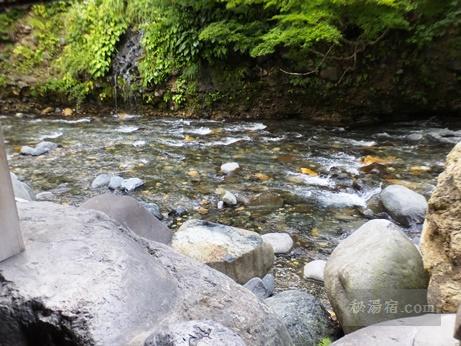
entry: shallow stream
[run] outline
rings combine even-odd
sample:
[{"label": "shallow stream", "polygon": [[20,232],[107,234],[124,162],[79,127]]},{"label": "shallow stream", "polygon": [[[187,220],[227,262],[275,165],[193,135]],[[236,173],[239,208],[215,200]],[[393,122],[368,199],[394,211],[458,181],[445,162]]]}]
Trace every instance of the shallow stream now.
[{"label": "shallow stream", "polygon": [[[455,142],[461,139],[461,123],[448,125],[436,120],[353,129],[312,126],[301,121],[228,122],[185,120],[169,118],[149,118],[126,114],[119,116],[92,117],[77,119],[42,118],[24,115],[0,117],[6,138],[11,170],[32,186],[35,192],[52,191],[59,203],[78,205],[89,197],[106,191],[106,189],[91,190],[90,184],[99,173],[117,174],[127,178],[140,177],[146,184],[131,194],[144,202],[157,204],[173,229],[189,218],[202,218],[244,228],[261,233],[274,232],[289,232],[295,240],[295,246],[289,254],[278,257],[275,270],[278,290],[293,287],[305,287],[312,291],[321,290],[321,285],[302,279],[303,264],[313,259],[326,259],[339,240],[373,216],[364,212],[373,197],[384,186],[395,183],[405,185],[428,197],[436,182],[437,175],[442,171],[445,158]],[[22,156],[18,153],[22,145],[34,145],[43,140],[52,141],[60,145],[58,149],[39,157]],[[216,208],[219,198],[215,191],[219,186],[236,194],[240,202],[236,207]],[[220,172],[220,164],[236,161],[242,168],[235,174],[227,176]],[[408,234],[417,241],[419,230],[408,230]],[[184,209],[188,212],[180,216],[171,211]],[[259,199],[254,197],[263,192]]]}]

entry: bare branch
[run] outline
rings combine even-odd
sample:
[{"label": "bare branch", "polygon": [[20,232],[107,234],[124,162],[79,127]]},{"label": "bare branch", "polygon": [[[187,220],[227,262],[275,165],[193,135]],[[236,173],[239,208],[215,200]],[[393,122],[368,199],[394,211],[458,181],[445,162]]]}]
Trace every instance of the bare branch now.
[{"label": "bare branch", "polygon": [[289,75],[304,76],[310,75],[313,74],[318,73],[320,72],[320,68],[324,63],[332,49],[333,49],[333,44],[323,56],[322,60],[320,62],[316,67],[316,68],[308,72],[300,73],[294,72],[290,72],[283,70],[285,69],[280,68],[278,69],[282,72]]}]

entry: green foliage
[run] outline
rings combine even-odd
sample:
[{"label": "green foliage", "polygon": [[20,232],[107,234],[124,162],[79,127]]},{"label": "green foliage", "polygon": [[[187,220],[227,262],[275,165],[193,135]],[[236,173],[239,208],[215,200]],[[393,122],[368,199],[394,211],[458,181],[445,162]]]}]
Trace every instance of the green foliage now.
[{"label": "green foliage", "polygon": [[319,343],[318,346],[330,346],[332,343],[331,339],[327,337],[323,338]]},{"label": "green foliage", "polygon": [[186,11],[179,12],[172,5],[171,8],[167,7],[162,11],[153,11],[152,16],[149,21],[142,23],[141,27],[144,31],[144,36],[142,42],[145,52],[145,56],[139,66],[140,71],[143,78],[143,85],[148,86],[152,84],[157,85],[163,83],[173,74],[177,74],[183,70],[188,69],[188,76],[196,67],[200,44],[195,24],[198,19]]},{"label": "green foliage", "polygon": [[15,22],[20,18],[23,13],[21,11],[14,9],[10,9],[0,13],[0,41],[9,41],[12,31],[12,27]]},{"label": "green foliage", "polygon": [[68,27],[67,32],[67,39],[68,43],[64,49],[61,59],[62,69],[71,74],[75,78],[82,77],[88,79],[97,79],[106,75],[110,69],[112,58],[121,35],[124,33],[128,26],[125,15],[125,4],[123,0],[91,0],[87,2],[77,3],[73,5],[67,14],[65,20]]},{"label": "green foliage", "polygon": [[0,87],[4,87],[7,83],[7,77],[1,74],[0,75]]},{"label": "green foliage", "polygon": [[25,74],[34,74],[34,68],[41,65],[48,66],[49,62],[53,60],[59,49],[59,35],[62,28],[62,22],[60,17],[65,8],[65,2],[59,2],[48,6],[42,4],[34,5],[29,14],[24,20],[24,24],[31,28],[32,36],[30,40],[25,40],[14,47],[12,52],[16,63],[15,69]]},{"label": "green foliage", "polygon": [[417,44],[419,46],[423,46],[429,44],[436,38],[446,34],[446,32],[455,28],[459,30],[461,23],[461,0],[438,1],[436,0],[424,0],[418,2],[418,7],[419,19],[414,28],[414,35],[410,37],[410,42]]},{"label": "green foliage", "polygon": [[[34,5],[26,17],[11,11],[0,14],[0,40],[4,40],[11,35],[11,29],[17,21],[32,28],[32,36],[20,40],[13,49],[11,68],[25,74],[35,74],[40,76],[38,91],[43,94],[50,93],[62,94],[79,100],[96,91],[101,99],[109,99],[108,83],[112,82],[111,65],[122,37],[129,31],[142,31],[143,55],[138,64],[140,80],[127,87],[144,92],[144,98],[153,103],[155,95],[164,95],[164,101],[178,106],[186,104],[187,98],[197,92],[197,77],[207,73],[214,86],[224,89],[244,90],[245,79],[254,74],[255,67],[262,61],[272,60],[295,71],[311,71],[313,75],[303,74],[289,78],[293,86],[301,88],[313,87],[319,83],[317,73],[325,64],[325,55],[334,55],[337,61],[351,62],[340,55],[353,56],[356,64],[357,55],[392,31],[402,33],[409,43],[421,48],[454,29],[459,30],[461,18],[461,0],[210,0],[67,0],[45,5]],[[211,103],[215,102],[214,97],[206,97]],[[328,88],[332,83],[324,82]]]}]

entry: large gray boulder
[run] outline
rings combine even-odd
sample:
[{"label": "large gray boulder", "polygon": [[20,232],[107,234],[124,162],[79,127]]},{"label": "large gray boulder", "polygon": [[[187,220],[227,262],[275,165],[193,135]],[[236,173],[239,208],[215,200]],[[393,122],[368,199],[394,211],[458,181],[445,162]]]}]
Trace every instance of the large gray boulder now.
[{"label": "large gray boulder", "polygon": [[18,198],[26,200],[31,201],[35,200],[35,195],[31,187],[29,186],[25,183],[20,181],[14,173],[10,173],[13,188],[15,197]]},{"label": "large gray boulder", "polygon": [[206,319],[214,321],[238,334],[247,345],[291,345],[291,340],[283,323],[263,304],[252,294],[221,273],[177,253],[167,246],[142,238],[100,212],[81,208],[66,207],[46,202],[26,202],[18,204],[26,252],[0,263],[0,344],[20,346],[33,345],[123,345],[140,346],[153,333],[179,322]]},{"label": "large gray boulder", "polygon": [[183,224],[173,236],[172,247],[179,252],[193,258],[214,268],[228,275],[238,282],[244,284],[250,279],[254,277],[262,277],[269,271],[274,261],[274,253],[271,245],[264,242],[259,234],[246,230],[225,225],[199,220],[189,220]]},{"label": "large gray boulder", "polygon": [[172,236],[172,232],[161,222],[156,218],[143,206],[133,198],[128,196],[121,196],[110,193],[99,195],[90,199],[80,206],[81,208],[97,210],[103,212],[113,219],[117,221],[137,234],[145,238],[166,244],[170,243]]},{"label": "large gray boulder", "polygon": [[380,195],[382,203],[385,209],[393,219],[403,226],[408,227],[414,224],[423,224],[425,215],[428,206],[427,202],[424,196],[411,190],[406,187],[398,185],[390,185],[383,190]]},{"label": "large gray boulder", "polygon": [[245,342],[240,337],[237,333],[213,321],[189,321],[185,322],[181,322],[170,325],[151,335],[145,342],[145,346],[188,346],[192,345],[209,346],[246,346]]},{"label": "large gray boulder", "polygon": [[459,346],[459,341],[453,338],[453,326],[455,318],[454,314],[427,314],[422,316],[405,318],[384,322],[361,329],[342,338],[332,344],[335,346],[355,346],[362,345],[385,346]]},{"label": "large gray boulder", "polygon": [[[398,301],[402,306],[408,304],[426,304],[426,291],[428,280],[419,251],[407,236],[403,233],[399,227],[387,220],[378,219],[369,221],[340,243],[328,259],[325,271],[325,287],[332,306],[345,332],[350,332],[360,327],[383,321],[409,315],[393,311],[386,312],[383,305],[385,301]],[[381,306],[381,311],[369,313],[371,301],[378,301]]]},{"label": "large gray boulder", "polygon": [[270,306],[273,311],[278,315],[285,324],[292,339],[294,345],[301,346],[317,346],[321,339],[326,337],[335,338],[338,332],[328,313],[317,298],[301,290],[288,290],[280,293],[272,297],[265,299],[266,304]]}]

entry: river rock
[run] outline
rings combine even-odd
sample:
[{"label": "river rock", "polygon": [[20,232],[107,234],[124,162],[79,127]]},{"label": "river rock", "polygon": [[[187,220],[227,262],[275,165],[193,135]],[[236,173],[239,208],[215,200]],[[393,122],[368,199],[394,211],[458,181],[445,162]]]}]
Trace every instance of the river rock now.
[{"label": "river rock", "polygon": [[236,333],[248,345],[292,345],[285,326],[274,314],[251,293],[224,275],[175,252],[168,246],[139,237],[101,212],[80,208],[66,207],[46,202],[28,202],[18,204],[26,251],[0,264],[0,339],[2,344],[19,346],[34,345],[119,345],[142,346],[147,337],[155,332],[168,330],[169,326],[179,323],[206,318]]},{"label": "river rock", "polygon": [[251,197],[248,202],[248,204],[250,207],[266,209],[277,209],[283,207],[284,203],[284,201],[282,197],[278,194],[273,192],[263,192]]},{"label": "river rock", "polygon": [[148,239],[167,244],[171,241],[172,235],[171,231],[145,208],[133,198],[128,196],[119,196],[111,193],[107,193],[102,195],[96,196],[90,199],[80,206],[81,208],[98,210],[104,213],[110,217],[131,230],[138,235]]},{"label": "river rock", "polygon": [[424,138],[423,134],[419,133],[414,133],[407,135],[405,138],[410,141],[420,141]]},{"label": "river rock", "polygon": [[385,188],[380,194],[382,203],[385,209],[390,216],[404,227],[408,227],[414,224],[419,224],[423,223],[427,207],[427,203],[425,197],[403,186],[397,185],[392,185]]},{"label": "river rock", "polygon": [[15,197],[18,198],[31,201],[36,199],[33,191],[31,187],[25,183],[20,181],[14,173],[10,173],[13,189]]},{"label": "river rock", "polygon": [[29,146],[23,146],[21,149],[20,153],[23,155],[39,156],[49,152],[52,150],[57,148],[58,146],[56,143],[44,141],[39,143],[33,148]]},{"label": "river rock", "polygon": [[290,290],[279,293],[272,297],[265,299],[265,303],[278,315],[285,324],[292,339],[294,345],[301,346],[316,346],[323,338],[328,337],[334,338],[337,333],[337,329],[331,319],[329,314],[317,298],[301,290]]},{"label": "river rock", "polygon": [[441,312],[456,312],[458,307],[461,303],[461,220],[461,144],[457,144],[448,156],[445,170],[438,178],[437,185],[429,201],[429,207],[421,238],[421,249],[425,267],[430,272],[430,281],[428,291],[428,297],[429,303],[434,304],[437,310]]},{"label": "river rock", "polygon": [[155,217],[159,220],[163,220],[164,218],[164,216],[162,215],[160,207],[156,204],[154,203],[150,203],[140,202],[141,205],[145,208]]},{"label": "river rock", "polygon": [[275,254],[284,254],[290,252],[290,251],[293,246],[293,241],[291,237],[288,233],[268,233],[261,236],[264,241],[272,246]]},{"label": "river rock", "polygon": [[383,322],[364,328],[347,335],[333,343],[332,346],[354,346],[363,345],[386,346],[456,346],[460,343],[452,337],[453,333],[454,314],[427,314],[421,316],[405,318]]},{"label": "river rock", "polygon": [[235,195],[228,191],[225,191],[223,195],[222,196],[222,200],[226,205],[233,206],[237,205],[237,199]]},{"label": "river rock", "polygon": [[419,251],[399,227],[387,220],[370,220],[362,226],[339,244],[328,259],[325,271],[325,286],[327,294],[334,310],[345,332],[349,333],[360,327],[387,320],[402,317],[399,313],[387,313],[367,314],[366,311],[352,309],[353,305],[366,304],[370,301],[377,300],[397,301],[401,304],[426,304],[425,288],[427,287],[427,277]]},{"label": "river rock", "polygon": [[144,346],[188,346],[192,345],[207,346],[246,346],[245,342],[241,339],[239,335],[230,329],[225,327],[218,323],[213,321],[188,321],[173,324],[167,326],[160,331],[150,336],[145,342]]},{"label": "river rock", "polygon": [[122,183],[124,179],[122,177],[118,176],[112,176],[110,179],[109,185],[109,189],[115,190],[120,188]]},{"label": "river rock", "polygon": [[64,108],[62,111],[62,115],[65,117],[69,117],[73,115],[74,113],[74,111],[70,108]]},{"label": "river rock", "polygon": [[266,288],[270,293],[270,297],[273,293],[275,289],[275,278],[273,274],[269,273],[265,275],[262,280],[264,285]]},{"label": "river rock", "polygon": [[272,247],[264,241],[257,233],[242,229],[220,224],[199,220],[189,220],[182,225],[174,235],[172,243],[173,248],[183,254],[191,257],[200,262],[205,263],[229,276],[238,282],[243,284],[253,277],[263,277],[269,270],[272,266],[274,259],[274,255]]},{"label": "river rock", "polygon": [[325,272],[326,261],[320,260],[315,260],[308,263],[304,266],[303,277],[306,279],[314,279],[320,281],[324,281],[324,270]]},{"label": "river rock", "polygon": [[427,133],[428,137],[439,142],[447,144],[456,144],[460,142],[461,140],[461,131],[455,131],[447,129],[433,129]]},{"label": "river rock", "polygon": [[143,185],[144,185],[144,181],[138,178],[128,178],[130,179],[125,179],[121,182],[120,186],[122,190],[124,190],[128,192],[134,191],[134,190]]},{"label": "river rock", "polygon": [[111,180],[112,176],[112,175],[104,173],[103,174],[99,174],[93,181],[91,185],[91,188],[94,189],[102,187],[108,186]]},{"label": "river rock", "polygon": [[258,277],[255,277],[250,280],[243,286],[255,294],[258,298],[263,299],[270,297],[273,293],[275,286],[275,280],[272,274],[268,274],[262,279]]},{"label": "river rock", "polygon": [[236,162],[229,162],[221,165],[220,169],[222,173],[226,174],[230,174],[235,172],[240,169],[240,165]]}]

